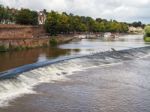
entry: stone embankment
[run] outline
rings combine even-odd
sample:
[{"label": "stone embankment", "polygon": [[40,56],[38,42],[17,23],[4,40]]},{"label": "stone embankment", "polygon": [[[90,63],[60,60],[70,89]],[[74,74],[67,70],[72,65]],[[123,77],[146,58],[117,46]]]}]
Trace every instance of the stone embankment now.
[{"label": "stone embankment", "polygon": [[20,38],[18,39],[23,38],[34,38],[42,35],[46,33],[43,27],[44,26],[32,26],[16,25],[11,24],[13,25],[1,24],[0,25],[0,39],[16,39]]},{"label": "stone embankment", "polygon": [[46,33],[43,27],[44,26],[31,26],[13,25],[0,25],[0,51],[18,50],[26,49],[31,48],[47,46],[51,46],[52,45],[64,43],[72,40],[74,38],[72,37],[64,36],[60,36],[54,37],[46,36]]},{"label": "stone embankment", "polygon": [[65,43],[70,41],[74,39],[73,37],[49,37],[45,38],[30,38],[26,39],[28,38],[22,39],[0,39],[0,52],[4,51],[15,50],[19,50],[32,48],[41,47],[52,46],[50,45]]}]

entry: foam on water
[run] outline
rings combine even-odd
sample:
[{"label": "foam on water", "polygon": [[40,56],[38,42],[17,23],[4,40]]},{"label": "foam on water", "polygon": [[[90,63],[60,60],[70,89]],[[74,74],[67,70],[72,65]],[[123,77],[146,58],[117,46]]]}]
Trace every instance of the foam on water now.
[{"label": "foam on water", "polygon": [[43,67],[26,72],[23,73],[14,78],[10,79],[2,80],[0,82],[0,107],[7,106],[8,106],[9,102],[10,101],[17,97],[21,96],[25,94],[36,94],[36,93],[33,89],[35,86],[41,83],[53,83],[56,81],[61,81],[70,80],[66,77],[69,75],[71,75],[76,71],[81,71],[95,67],[107,67],[116,65],[121,64],[125,61],[128,61],[135,58],[138,59],[150,56],[149,53],[150,52],[149,48],[139,48],[141,49],[128,50],[117,52],[107,52],[95,54],[80,58],[68,60],[62,62],[49,65],[50,66]]},{"label": "foam on water", "polygon": [[64,64],[58,63],[60,64],[56,64],[49,66],[40,68],[26,72],[21,74],[15,78],[6,80],[1,80],[0,83],[0,106],[8,106],[8,101],[9,101],[19,96],[22,96],[24,94],[34,94],[37,92],[33,91],[33,87],[41,83],[51,82],[52,84],[55,81],[61,80],[61,81],[66,80],[68,79],[64,76],[67,75],[71,75],[73,72],[78,70],[79,68],[79,66],[74,64],[68,63],[62,63]]}]

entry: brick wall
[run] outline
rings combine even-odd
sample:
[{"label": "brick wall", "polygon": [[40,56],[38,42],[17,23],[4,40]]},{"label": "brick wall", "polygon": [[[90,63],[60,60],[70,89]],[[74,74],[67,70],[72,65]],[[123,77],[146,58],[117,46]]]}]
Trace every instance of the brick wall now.
[{"label": "brick wall", "polygon": [[23,38],[36,38],[40,36],[40,35],[44,35],[46,33],[43,27],[44,26],[29,26],[17,25],[13,25],[7,24],[9,25],[5,24],[0,24],[0,39],[16,39],[20,38],[18,39]]}]

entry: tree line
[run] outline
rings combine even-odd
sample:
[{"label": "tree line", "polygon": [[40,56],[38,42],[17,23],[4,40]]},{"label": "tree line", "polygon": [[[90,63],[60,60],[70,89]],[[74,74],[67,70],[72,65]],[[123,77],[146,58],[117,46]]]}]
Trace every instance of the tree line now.
[{"label": "tree line", "polygon": [[[91,17],[80,16],[71,14],[67,14],[66,12],[60,13],[59,13],[55,11],[47,12],[46,10],[44,11],[47,17],[47,18],[44,25],[47,32],[51,34],[52,35],[63,34],[67,34],[79,32],[112,32],[125,33],[129,30],[128,29],[129,24],[123,22],[119,22],[115,20],[109,20],[98,18],[94,19]],[[3,7],[1,4],[0,6],[0,23],[6,24],[8,23],[12,23],[26,25],[38,25],[38,13],[39,12],[28,9],[21,9],[19,10],[15,9],[11,9],[8,7]]]},{"label": "tree line", "polygon": [[47,13],[47,18],[45,23],[45,27],[47,31],[48,32],[52,35],[60,34],[65,33],[65,34],[68,33],[85,32],[127,32],[128,30],[128,25],[126,23],[118,22],[114,20],[107,21],[106,19],[102,19],[100,18],[94,19],[90,17],[81,16],[70,14],[64,13],[66,12],[60,13],[53,11],[52,11]]},{"label": "tree line", "polygon": [[134,22],[129,24],[129,26],[137,27],[141,27],[144,28],[145,26],[145,24],[144,24],[140,21],[136,22]]},{"label": "tree line", "polygon": [[35,11],[33,11],[29,9],[23,9],[19,10],[12,8],[14,9],[12,9],[8,7],[3,7],[1,4],[0,7],[0,23],[3,24],[14,24],[29,25],[37,25],[38,23],[38,13]]},{"label": "tree line", "polygon": [[13,13],[13,11],[12,13],[9,9],[9,7],[3,7],[1,4],[0,6],[0,23],[6,23],[6,24],[10,22],[11,22],[11,23],[15,21],[15,17]]}]

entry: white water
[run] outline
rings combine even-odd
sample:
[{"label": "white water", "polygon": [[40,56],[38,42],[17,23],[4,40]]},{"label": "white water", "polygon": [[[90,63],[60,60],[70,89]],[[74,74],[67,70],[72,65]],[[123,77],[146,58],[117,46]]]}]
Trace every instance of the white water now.
[{"label": "white water", "polygon": [[[43,67],[33,70],[20,74],[19,76],[13,79],[3,80],[0,81],[0,107],[8,106],[10,101],[11,101],[17,97],[19,97],[25,94],[35,94],[37,93],[33,90],[35,86],[40,84],[43,83],[53,83],[56,81],[63,81],[70,80],[66,77],[69,75],[71,75],[76,71],[82,71],[90,68],[97,67],[105,67],[114,66],[120,64],[122,64],[124,60],[116,54],[116,55],[114,56],[118,58],[113,58],[110,56],[105,56],[105,58],[104,58],[99,55],[95,55],[85,58],[79,58],[66,61],[47,66],[48,67]],[[140,50],[134,54],[133,50],[133,57],[136,57],[136,59],[145,58],[143,57],[149,56],[149,51],[147,49],[147,53],[144,53]],[[132,55],[124,54],[125,57],[131,57],[131,56]]]},{"label": "white water", "polygon": [[[40,84],[43,83],[53,83],[56,81],[62,81],[69,80],[66,76],[73,74],[76,71],[83,71],[83,70],[95,67],[99,67],[93,63],[98,61],[93,59],[92,60],[92,63],[90,60],[89,59],[83,58],[79,58],[71,60],[70,60],[59,63],[54,64],[46,67],[43,67],[20,74],[20,75],[13,79],[3,80],[0,81],[0,107],[9,106],[9,102],[13,100],[18,97],[20,97],[25,94],[36,94],[36,91],[33,90],[35,86]],[[106,59],[105,61],[109,60],[110,61],[114,59]],[[99,63],[102,66],[105,64]],[[102,61],[101,59],[98,60]]]},{"label": "white water", "polygon": [[[40,84],[43,83],[53,83],[56,81],[62,81],[69,80],[66,76],[73,74],[73,72],[78,71],[83,71],[83,70],[95,67],[98,67],[98,65],[94,65],[89,59],[81,58],[82,59],[77,58],[79,59],[75,59],[67,61],[61,63],[57,63],[49,66],[40,68],[26,72],[21,74],[17,77],[13,79],[3,80],[0,81],[0,107],[9,106],[9,102],[13,100],[17,97],[20,97],[25,94],[35,94],[37,93],[33,90],[35,86]],[[99,62],[100,66],[104,66],[104,64],[100,63]],[[93,59],[92,58],[93,62],[97,62],[98,61]],[[114,64],[112,63],[108,66],[113,66]],[[113,60],[114,59],[109,59],[109,61]],[[102,61],[101,58],[100,61]]]},{"label": "white water", "polygon": [[80,66],[72,63],[67,62],[69,63],[63,63],[55,64],[50,66],[37,69],[27,72],[21,74],[17,77],[14,79],[12,79],[0,81],[0,107],[7,106],[8,106],[8,102],[12,100],[17,97],[21,96],[25,94],[34,94],[37,92],[33,91],[33,87],[41,83],[45,83],[48,82],[52,83],[59,80],[60,81],[67,80],[66,75],[70,75],[75,71],[80,70]]}]

